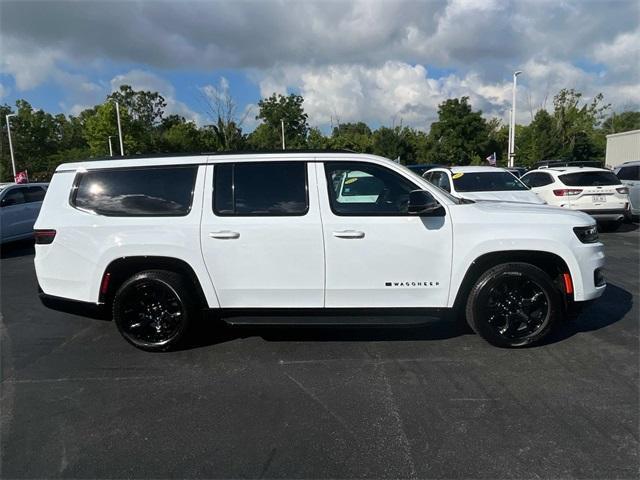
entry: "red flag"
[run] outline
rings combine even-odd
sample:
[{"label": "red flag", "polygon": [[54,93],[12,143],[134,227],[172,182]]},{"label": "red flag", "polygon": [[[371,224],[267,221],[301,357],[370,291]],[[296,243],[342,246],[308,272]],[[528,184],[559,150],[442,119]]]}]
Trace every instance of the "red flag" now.
[{"label": "red flag", "polygon": [[23,171],[17,172],[14,179],[16,184],[21,184],[28,183],[28,176],[27,169]]}]

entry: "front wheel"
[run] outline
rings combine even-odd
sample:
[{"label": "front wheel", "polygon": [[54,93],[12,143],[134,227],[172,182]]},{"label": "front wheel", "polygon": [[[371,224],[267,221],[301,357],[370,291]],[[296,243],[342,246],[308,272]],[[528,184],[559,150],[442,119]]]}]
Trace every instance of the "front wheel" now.
[{"label": "front wheel", "polygon": [[562,315],[563,309],[561,293],[547,273],[535,266],[525,263],[507,263],[493,267],[480,276],[470,292],[466,307],[466,318],[472,329],[491,344],[502,347],[520,347],[533,344],[543,339]]},{"label": "front wheel", "polygon": [[159,270],[151,270],[138,273],[124,282],[115,295],[113,303],[113,317],[119,331],[126,340],[138,348],[149,351],[163,351],[173,349],[179,345],[184,338],[190,323],[196,312],[194,299],[188,284],[182,276],[174,272]]}]

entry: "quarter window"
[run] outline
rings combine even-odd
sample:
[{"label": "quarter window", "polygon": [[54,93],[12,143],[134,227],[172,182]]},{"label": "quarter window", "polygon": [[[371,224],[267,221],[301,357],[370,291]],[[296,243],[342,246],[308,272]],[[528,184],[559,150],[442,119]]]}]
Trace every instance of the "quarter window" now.
[{"label": "quarter window", "polygon": [[408,193],[419,188],[408,180],[392,171],[377,165],[359,162],[326,162],[324,165],[331,209],[336,215],[355,216],[383,216],[408,215]]},{"label": "quarter window", "polygon": [[307,165],[303,162],[240,162],[238,163],[224,163],[216,165],[214,171],[214,193],[213,206],[215,214],[221,216],[287,216],[304,215],[308,210],[307,177],[306,173]]},{"label": "quarter window", "polygon": [[75,193],[72,199],[72,205],[80,209],[107,216],[183,216],[188,214],[191,208],[194,187],[198,166],[185,166],[142,168],[123,168],[103,170],[93,170],[80,174],[77,179]]},{"label": "quarter window", "polygon": [[46,190],[42,187],[36,186],[38,187],[28,187],[26,190],[25,197],[27,202],[40,202],[44,200]]}]

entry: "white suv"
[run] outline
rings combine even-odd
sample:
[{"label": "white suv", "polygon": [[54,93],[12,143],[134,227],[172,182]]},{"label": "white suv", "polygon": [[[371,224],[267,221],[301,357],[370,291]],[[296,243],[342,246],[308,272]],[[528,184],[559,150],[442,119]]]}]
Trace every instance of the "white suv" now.
[{"label": "white suv", "polygon": [[[362,308],[420,308],[426,319],[453,310],[463,312],[472,328],[491,343],[501,346],[522,346],[541,340],[573,304],[598,298],[606,287],[603,277],[604,252],[593,220],[587,215],[544,206],[511,203],[459,201],[402,166],[381,157],[346,153],[284,152],[277,154],[234,154],[121,159],[65,164],[57,167],[36,225],[36,271],[43,301],[57,306],[83,302],[109,309],[123,337],[141,349],[162,350],[174,347],[184,338],[189,324],[205,310],[213,310],[230,322],[360,323],[374,320]],[[237,315],[238,310],[256,309],[302,309],[306,315],[272,317]],[[321,314],[336,309],[355,309],[361,314],[348,317]]]},{"label": "white suv", "polygon": [[582,211],[589,214],[599,221],[608,223],[615,227],[628,215],[629,203],[628,187],[624,186],[615,174],[609,170],[589,167],[550,167],[530,171],[521,178],[522,182],[549,204],[569,209]]},{"label": "white suv", "polygon": [[431,169],[424,173],[423,177],[433,184],[459,198],[475,200],[482,200],[544,204],[545,202],[520,181],[512,172],[502,168],[487,166],[454,166],[452,167],[440,167]]}]

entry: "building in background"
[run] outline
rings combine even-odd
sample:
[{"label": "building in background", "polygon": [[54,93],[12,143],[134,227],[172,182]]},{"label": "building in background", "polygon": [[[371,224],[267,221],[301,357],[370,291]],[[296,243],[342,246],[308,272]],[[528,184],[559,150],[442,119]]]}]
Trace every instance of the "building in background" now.
[{"label": "building in background", "polygon": [[613,168],[625,162],[631,161],[640,160],[640,130],[633,130],[625,132],[607,135],[606,154],[605,161],[606,167]]}]

